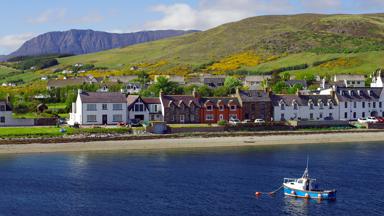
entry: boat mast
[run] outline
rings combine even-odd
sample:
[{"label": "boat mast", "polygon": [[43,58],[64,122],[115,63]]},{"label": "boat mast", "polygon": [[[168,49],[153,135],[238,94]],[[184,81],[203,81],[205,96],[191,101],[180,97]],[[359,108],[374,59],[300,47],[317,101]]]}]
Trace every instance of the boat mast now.
[{"label": "boat mast", "polygon": [[309,178],[309,172],[308,168],[309,160],[309,156],[307,156],[307,161],[306,168],[302,177],[303,178]]}]

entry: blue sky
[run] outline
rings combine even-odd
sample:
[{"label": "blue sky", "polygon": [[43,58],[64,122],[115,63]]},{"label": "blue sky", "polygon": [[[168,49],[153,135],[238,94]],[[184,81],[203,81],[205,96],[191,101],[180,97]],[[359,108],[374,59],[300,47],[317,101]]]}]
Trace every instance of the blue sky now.
[{"label": "blue sky", "polygon": [[156,0],[71,0],[0,0],[0,18],[1,22],[0,35],[0,54],[6,54],[16,49],[25,41],[39,34],[51,31],[62,31],[72,29],[90,29],[114,32],[129,32],[142,30],[165,29],[196,29],[205,30],[227,22],[235,21],[252,16],[271,14],[288,14],[312,12],[321,13],[365,13],[384,12],[384,0]]}]

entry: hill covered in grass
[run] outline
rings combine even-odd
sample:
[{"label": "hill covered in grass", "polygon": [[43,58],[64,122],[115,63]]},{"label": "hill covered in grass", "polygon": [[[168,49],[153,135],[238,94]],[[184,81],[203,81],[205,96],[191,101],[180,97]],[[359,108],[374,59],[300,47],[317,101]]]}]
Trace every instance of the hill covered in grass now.
[{"label": "hill covered in grass", "polygon": [[[136,64],[153,72],[170,73],[181,71],[185,73],[191,73],[200,70],[215,73],[224,73],[230,71],[246,70],[251,73],[264,73],[281,68],[301,64],[307,64],[305,71],[320,72],[339,70],[347,73],[352,72],[365,73],[372,72],[372,69],[383,66],[384,42],[384,14],[339,15],[300,14],[298,15],[276,16],[261,16],[249,18],[238,22],[229,23],[206,31],[147,43],[124,48],[60,59],[61,65],[69,65],[77,63],[88,63],[103,67],[115,68],[128,67]],[[330,66],[321,68],[319,64],[313,64],[319,61],[334,61],[338,58],[343,58],[353,63],[347,64],[334,63],[334,69]],[[244,62],[244,58],[248,60],[252,63]]]}]

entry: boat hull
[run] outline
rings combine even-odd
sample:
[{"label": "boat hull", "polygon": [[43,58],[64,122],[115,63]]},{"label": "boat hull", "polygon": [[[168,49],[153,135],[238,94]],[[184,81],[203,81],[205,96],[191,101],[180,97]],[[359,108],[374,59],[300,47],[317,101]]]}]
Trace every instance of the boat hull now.
[{"label": "boat hull", "polygon": [[295,189],[284,186],[284,194],[287,196],[295,197],[300,198],[314,199],[329,200],[335,200],[336,198],[336,190],[318,191],[308,191]]}]

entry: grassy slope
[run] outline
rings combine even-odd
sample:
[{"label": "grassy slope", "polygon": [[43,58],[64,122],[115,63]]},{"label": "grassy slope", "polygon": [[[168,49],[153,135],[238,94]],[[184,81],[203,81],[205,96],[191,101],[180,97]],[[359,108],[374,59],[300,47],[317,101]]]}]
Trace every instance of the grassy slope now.
[{"label": "grassy slope", "polygon": [[[165,71],[180,65],[199,65],[247,50],[255,51],[261,55],[269,55],[286,56],[271,62],[265,63],[253,68],[256,71],[263,71],[269,68],[281,67],[285,65],[296,65],[300,62],[312,62],[329,58],[355,56],[361,62],[350,68],[334,68],[330,70],[342,70],[339,72],[356,72],[367,73],[379,67],[383,67],[383,62],[379,59],[383,52],[371,52],[377,50],[384,50],[384,14],[356,15],[325,15],[303,14],[291,16],[265,16],[249,18],[238,22],[226,24],[207,31],[148,43],[96,53],[60,59],[61,65],[68,65],[76,63],[89,63],[112,68],[116,68],[122,64],[129,65],[143,63],[154,63],[161,60],[166,60],[167,64],[158,68],[159,71]],[[330,68],[308,68],[307,72],[325,73]],[[360,54],[342,54],[346,50],[352,50]],[[322,54],[314,55],[315,51]]]}]

